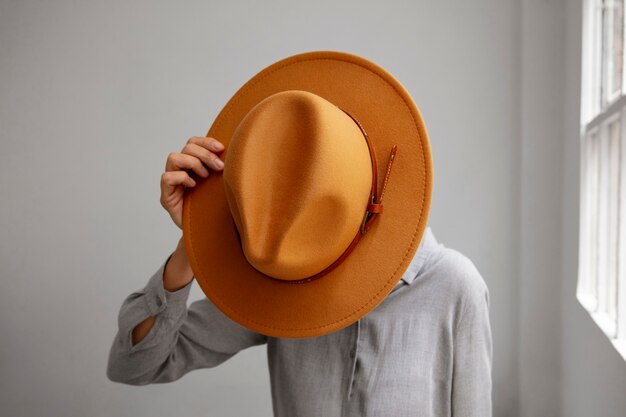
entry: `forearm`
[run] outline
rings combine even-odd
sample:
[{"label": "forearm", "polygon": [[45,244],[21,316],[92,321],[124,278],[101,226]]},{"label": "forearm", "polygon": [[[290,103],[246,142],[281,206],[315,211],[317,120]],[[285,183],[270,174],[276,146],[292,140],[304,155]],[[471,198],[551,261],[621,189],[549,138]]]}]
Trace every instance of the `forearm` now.
[{"label": "forearm", "polygon": [[[266,343],[267,337],[249,330],[229,319],[206,298],[196,301],[187,308],[187,301],[192,282],[172,293],[164,288],[165,269],[175,254],[171,254],[152,275],[143,289],[131,293],[122,304],[118,317],[118,330],[111,347],[106,374],[113,381],[136,385],[173,381],[193,369],[217,366],[242,349],[251,346]],[[132,333],[137,324],[145,321],[147,317],[154,317],[152,327],[140,342],[132,344]]]},{"label": "forearm", "polygon": [[164,287],[167,291],[174,292],[184,287],[192,281],[193,277],[193,272],[189,263],[187,253],[184,244],[183,238],[181,237],[175,250],[166,266],[163,279]]},{"label": "forearm", "polygon": [[[149,383],[154,378],[150,374],[154,369],[160,367],[172,352],[179,330],[187,315],[187,301],[191,286],[191,283],[175,292],[170,292],[164,289],[164,271],[174,255],[172,252],[161,264],[152,275],[143,289],[135,291],[128,296],[123,302],[118,315],[118,330],[111,347],[107,372],[110,379],[121,382],[134,383]],[[142,337],[141,341],[133,344],[133,330],[140,323],[144,322],[148,317],[153,317],[151,326]]]},{"label": "forearm", "polygon": [[[178,243],[177,247],[166,264],[163,276],[163,286],[166,291],[174,292],[184,287],[189,284],[193,278],[193,273],[190,266],[185,248],[183,239],[181,238]],[[132,344],[135,345],[145,338],[152,328],[155,322],[155,316],[150,316],[135,327],[132,332]]]}]

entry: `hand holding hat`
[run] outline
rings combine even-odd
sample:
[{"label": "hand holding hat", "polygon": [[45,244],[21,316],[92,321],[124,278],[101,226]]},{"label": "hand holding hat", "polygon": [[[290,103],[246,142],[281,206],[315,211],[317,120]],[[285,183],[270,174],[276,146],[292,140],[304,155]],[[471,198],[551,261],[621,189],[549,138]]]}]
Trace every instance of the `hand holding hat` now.
[{"label": "hand holding hat", "polygon": [[182,229],[182,214],[184,189],[196,186],[196,181],[189,175],[188,169],[204,179],[210,175],[210,169],[220,172],[223,168],[223,162],[217,154],[221,153],[224,149],[224,145],[214,138],[194,136],[190,138],[179,153],[171,152],[166,159],[165,171],[161,176],[161,195],[160,200],[161,204],[170,215],[175,224]]}]

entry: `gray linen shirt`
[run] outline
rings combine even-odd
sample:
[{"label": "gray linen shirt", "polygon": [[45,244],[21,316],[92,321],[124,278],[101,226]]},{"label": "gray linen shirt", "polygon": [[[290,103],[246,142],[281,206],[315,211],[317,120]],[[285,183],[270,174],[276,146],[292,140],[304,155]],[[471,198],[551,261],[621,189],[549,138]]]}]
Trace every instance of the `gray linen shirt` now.
[{"label": "gray linen shirt", "polygon": [[[162,278],[167,260],[156,270],[143,290],[132,293],[123,303],[119,314],[118,329],[110,351],[107,373],[110,380],[135,385],[174,381],[193,369],[215,367],[245,348],[266,343],[274,414],[278,417],[393,416],[451,416],[492,417],[492,339],[489,316],[489,291],[482,277],[472,262],[462,254],[438,242],[429,226],[410,265],[392,292],[371,312],[348,327],[327,335],[305,339],[268,337],[250,330],[232,321],[205,298],[186,306],[191,284],[173,293],[163,289]],[[131,329],[150,315],[157,316],[153,328],[142,341],[132,346]]]}]

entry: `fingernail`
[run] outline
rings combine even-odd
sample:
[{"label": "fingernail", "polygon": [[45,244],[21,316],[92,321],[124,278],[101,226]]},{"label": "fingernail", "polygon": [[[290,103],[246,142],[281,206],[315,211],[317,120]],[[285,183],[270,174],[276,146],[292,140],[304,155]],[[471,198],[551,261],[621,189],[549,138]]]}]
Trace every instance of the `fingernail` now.
[{"label": "fingernail", "polygon": [[219,159],[216,159],[215,161],[216,165],[220,168],[222,168],[224,165],[223,161]]}]

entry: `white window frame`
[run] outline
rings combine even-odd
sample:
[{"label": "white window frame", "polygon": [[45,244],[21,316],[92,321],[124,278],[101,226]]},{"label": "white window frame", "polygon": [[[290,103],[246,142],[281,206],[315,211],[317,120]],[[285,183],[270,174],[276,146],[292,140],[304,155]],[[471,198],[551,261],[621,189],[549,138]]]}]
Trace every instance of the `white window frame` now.
[{"label": "white window frame", "polygon": [[[603,5],[613,0],[584,0],[581,107],[580,154],[580,218],[579,265],[576,297],[622,356],[626,360],[626,65],[622,65],[622,92],[611,96],[606,93],[612,89],[606,87],[612,70],[605,53],[612,53],[612,45],[602,48],[605,30],[613,31],[612,27],[602,27],[607,22],[603,18]],[[620,123],[619,137],[612,139],[611,129],[613,123]],[[626,30],[623,30],[622,46],[626,49]]]}]

